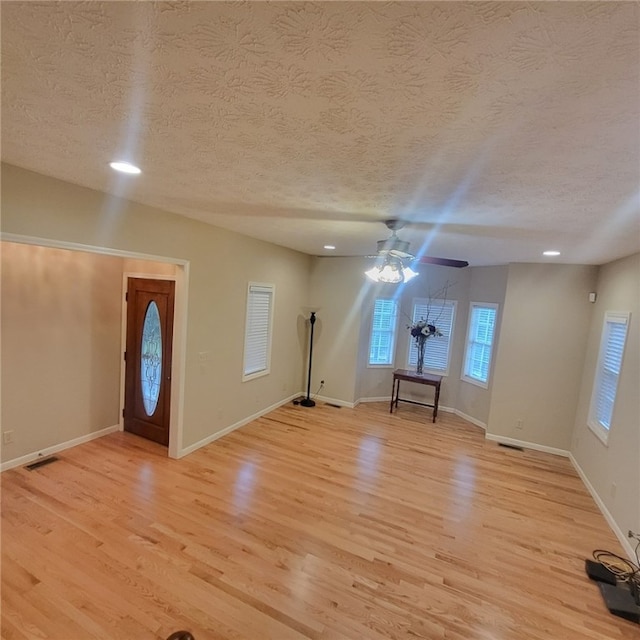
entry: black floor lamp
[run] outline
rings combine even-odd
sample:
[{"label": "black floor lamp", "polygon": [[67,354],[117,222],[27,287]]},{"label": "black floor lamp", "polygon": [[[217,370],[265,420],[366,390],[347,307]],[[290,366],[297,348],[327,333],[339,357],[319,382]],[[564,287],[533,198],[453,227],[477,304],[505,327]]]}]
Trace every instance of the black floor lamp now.
[{"label": "black floor lamp", "polygon": [[310,397],[311,378],[312,366],[313,342],[315,321],[316,321],[315,311],[311,311],[309,320],[311,327],[310,335],[309,354],[308,374],[307,389],[307,397],[300,401],[300,405],[306,407],[314,407],[316,403]]}]

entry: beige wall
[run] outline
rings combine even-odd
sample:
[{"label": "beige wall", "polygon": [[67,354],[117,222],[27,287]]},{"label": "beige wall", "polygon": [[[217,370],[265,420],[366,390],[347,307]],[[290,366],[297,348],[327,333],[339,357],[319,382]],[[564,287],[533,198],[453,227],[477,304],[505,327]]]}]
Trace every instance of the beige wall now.
[{"label": "beige wall", "polygon": [[309,299],[313,308],[318,310],[315,329],[312,380],[311,388],[313,394],[318,388],[321,380],[326,381],[321,396],[351,404],[356,401],[357,369],[359,343],[361,336],[362,308],[368,287],[363,281],[364,260],[349,258],[329,258],[317,257],[312,260]]},{"label": "beige wall", "polygon": [[[493,354],[488,385],[487,389],[460,379],[456,408],[465,415],[471,417],[486,426],[488,422],[497,351],[500,338],[500,328],[502,319],[507,282],[508,267],[504,266],[491,266],[470,268],[470,280],[467,307],[467,323],[469,303],[474,302],[499,304],[498,309],[494,340]],[[466,341],[467,326],[465,325],[461,339]]]},{"label": "beige wall", "polygon": [[[2,165],[2,232],[153,256],[164,256],[188,262],[186,348],[184,388],[184,430],[183,447],[187,447],[245,419],[298,392],[303,387],[302,364],[304,345],[298,329],[299,311],[308,299],[310,258],[302,254],[220,229],[161,210],[143,206],[7,165]],[[271,374],[245,383],[241,381],[247,286],[248,281],[269,282],[276,286]],[[202,362],[198,355],[208,353],[208,360]],[[33,429],[47,428],[34,424]],[[121,275],[116,287],[121,288]]]},{"label": "beige wall", "polygon": [[2,462],[13,459],[119,424],[122,258],[5,242],[1,246],[2,274],[1,282],[2,374],[2,431],[13,431],[13,442],[2,446]]},{"label": "beige wall", "polygon": [[[508,270],[508,280],[496,358],[487,432],[495,436],[502,436],[563,450],[569,449],[580,387],[586,342],[593,308],[587,296],[596,286],[597,267],[567,265],[511,264]],[[518,420],[522,420],[522,429],[517,428]]]},{"label": "beige wall", "polygon": [[[576,414],[572,453],[598,495],[624,534],[629,530],[640,531],[640,253],[601,267],[596,288],[597,300],[593,307],[593,315],[588,336],[586,356],[582,373],[579,401]],[[605,311],[630,311],[631,315],[615,406],[607,445],[603,444],[587,426],[587,421]]]},{"label": "beige wall", "polygon": [[160,276],[168,278],[172,278],[176,276],[177,272],[177,265],[170,263],[164,263],[138,259],[123,258],[123,270],[125,274],[132,274],[135,276]]}]

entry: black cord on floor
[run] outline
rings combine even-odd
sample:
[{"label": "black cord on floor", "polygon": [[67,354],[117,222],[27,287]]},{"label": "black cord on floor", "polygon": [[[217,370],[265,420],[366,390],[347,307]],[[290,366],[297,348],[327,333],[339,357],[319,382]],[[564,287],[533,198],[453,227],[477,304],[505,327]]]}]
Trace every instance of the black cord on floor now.
[{"label": "black cord on floor", "polygon": [[634,536],[637,542],[634,552],[637,564],[611,551],[598,549],[593,552],[594,559],[599,562],[611,572],[615,576],[617,581],[628,584],[630,591],[636,602],[640,605],[640,562],[639,557],[640,537]]},{"label": "black cord on floor", "polygon": [[593,552],[594,559],[599,562],[615,575],[617,579],[624,582],[628,582],[639,574],[640,568],[633,562],[613,552],[606,550],[598,549]]}]

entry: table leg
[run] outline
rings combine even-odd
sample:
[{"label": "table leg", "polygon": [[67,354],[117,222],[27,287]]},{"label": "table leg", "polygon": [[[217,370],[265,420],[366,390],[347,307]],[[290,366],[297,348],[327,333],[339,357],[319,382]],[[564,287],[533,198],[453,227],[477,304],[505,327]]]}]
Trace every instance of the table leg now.
[{"label": "table leg", "polygon": [[394,377],[392,385],[392,393],[390,405],[390,413],[394,412],[393,411],[394,400],[396,383],[396,379]]},{"label": "table leg", "polygon": [[432,422],[435,423],[438,411],[439,398],[440,390],[440,384],[437,384],[435,388],[434,408],[433,413],[433,418]]}]

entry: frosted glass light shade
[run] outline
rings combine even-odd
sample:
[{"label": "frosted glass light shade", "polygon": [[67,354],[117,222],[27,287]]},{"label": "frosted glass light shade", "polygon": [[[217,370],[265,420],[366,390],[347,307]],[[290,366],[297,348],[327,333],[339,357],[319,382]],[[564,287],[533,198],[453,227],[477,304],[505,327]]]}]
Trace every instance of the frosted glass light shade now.
[{"label": "frosted glass light shade", "polygon": [[369,270],[365,271],[365,275],[373,281],[381,283],[396,284],[403,282],[407,282],[419,274],[409,267],[404,267],[401,260],[394,258],[387,258],[384,263],[376,265]]}]

